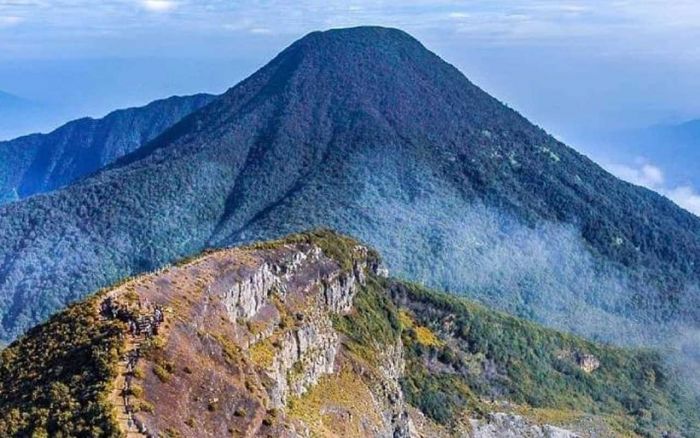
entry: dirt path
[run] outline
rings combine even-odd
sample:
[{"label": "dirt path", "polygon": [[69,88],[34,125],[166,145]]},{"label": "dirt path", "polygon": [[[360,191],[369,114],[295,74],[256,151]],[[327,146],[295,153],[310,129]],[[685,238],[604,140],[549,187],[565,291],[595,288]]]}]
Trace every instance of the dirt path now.
[{"label": "dirt path", "polygon": [[[116,410],[116,417],[121,427],[127,438],[133,438],[146,437],[146,435],[139,432],[127,413],[126,405],[124,403],[124,398],[122,393],[125,386],[127,371],[127,357],[125,354],[120,360],[118,368],[118,373],[117,377],[113,383],[113,387],[109,399]],[[138,348],[140,341],[133,336],[127,335],[125,351],[128,352]]]},{"label": "dirt path", "polygon": [[[138,349],[142,340],[142,336],[135,336],[128,332],[125,332],[125,338],[124,353],[120,359],[117,370],[117,376],[113,382],[111,391],[108,399],[114,408],[116,417],[121,429],[127,438],[143,438],[148,436],[139,432],[133,420],[127,412],[123,391],[125,387],[127,373],[128,353]],[[104,298],[110,297],[115,300],[119,294],[112,292]],[[100,319],[107,319],[100,312]]]}]

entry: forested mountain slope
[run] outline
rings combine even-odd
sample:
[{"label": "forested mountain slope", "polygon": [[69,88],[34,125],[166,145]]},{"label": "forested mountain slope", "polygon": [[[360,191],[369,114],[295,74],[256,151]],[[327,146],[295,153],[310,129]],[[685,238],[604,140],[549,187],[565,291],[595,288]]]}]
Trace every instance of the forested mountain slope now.
[{"label": "forested mountain slope", "polygon": [[50,191],[69,184],[99,169],[156,137],[185,116],[209,103],[215,97],[205,94],[181,97],[177,96],[153,102],[143,107],[115,111],[100,119],[84,118],[67,123],[48,134],[33,134],[8,141],[0,142],[0,203],[11,201],[39,193]]},{"label": "forested mountain slope", "polygon": [[291,45],[259,71],[143,147],[98,174],[55,192],[0,207],[0,310],[4,339],[11,339],[62,306],[120,278],[151,269],[209,247],[269,238],[316,226],[325,226],[355,235],[382,251],[390,268],[400,276],[469,296],[502,310],[594,338],[648,344],[697,330],[700,268],[700,220],[656,193],[622,182],[469,82],[460,72],[399,30],[370,27],[314,32]]}]

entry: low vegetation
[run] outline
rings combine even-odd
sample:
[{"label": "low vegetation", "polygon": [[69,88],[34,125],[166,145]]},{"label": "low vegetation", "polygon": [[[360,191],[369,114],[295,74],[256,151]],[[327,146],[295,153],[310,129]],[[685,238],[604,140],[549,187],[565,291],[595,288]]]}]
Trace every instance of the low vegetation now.
[{"label": "low vegetation", "polygon": [[123,329],[118,322],[100,320],[92,300],[75,304],[34,329],[2,351],[0,361],[0,436],[63,437],[115,437],[120,436],[107,395],[112,381],[116,376],[118,359],[121,346],[120,335]]},{"label": "low vegetation", "polygon": [[374,277],[370,277],[366,286],[361,289],[354,299],[354,310],[350,315],[334,316],[334,328],[344,335],[344,346],[352,354],[371,363],[376,363],[377,355],[386,350],[386,346],[395,346],[401,334],[401,323],[395,307],[386,293],[380,280]]},{"label": "low vegetation", "polygon": [[[682,431],[690,436],[699,434],[700,415],[695,408],[700,401],[684,388],[658,352],[617,348],[594,343],[491,310],[467,300],[429,290],[414,284],[372,277],[355,299],[355,311],[349,315],[337,317],[334,326],[345,335],[344,344],[350,353],[369,363],[375,363],[380,354],[400,336],[404,346],[406,372],[401,383],[407,401],[437,423],[453,429],[466,416],[477,418],[495,410],[512,410],[537,422],[567,426],[574,425],[582,419],[594,416],[604,423],[606,430],[616,431],[622,436],[657,437],[667,431]],[[576,355],[586,353],[600,361],[600,368],[587,373],[576,361]],[[500,408],[491,405],[493,401],[507,404]]]},{"label": "low vegetation", "polygon": [[[349,369],[343,369],[335,375],[325,376],[303,396],[290,400],[288,410],[289,417],[302,421],[309,426],[313,436],[326,437],[332,436],[355,437],[367,436],[373,425],[380,423],[379,414],[371,409],[374,403],[373,395],[366,383],[358,374]],[[339,421],[335,418],[333,410],[324,411],[323,406],[333,406],[337,413],[347,413],[348,421]]]},{"label": "low vegetation", "polygon": [[378,252],[368,248],[369,254],[365,255],[358,254],[355,250],[359,244],[357,240],[327,228],[318,228],[310,231],[292,234],[278,240],[259,242],[250,245],[249,248],[260,249],[275,249],[284,244],[296,244],[303,243],[316,245],[320,248],[326,256],[333,259],[339,263],[343,269],[348,270],[352,268],[355,259],[362,257],[372,263],[378,263],[380,258]]},{"label": "low vegetation", "polygon": [[[396,302],[404,304],[417,323],[429,327],[442,338],[451,340],[441,345],[426,344],[415,330],[404,330],[403,339],[407,356],[407,373],[403,381],[404,391],[409,401],[439,423],[448,424],[457,420],[465,406],[476,415],[489,409],[481,401],[504,400],[521,407],[521,411],[536,418],[564,424],[573,422],[584,413],[601,416],[617,429],[647,437],[657,437],[670,430],[681,430],[691,436],[700,434],[700,415],[697,410],[698,402],[685,388],[657,352],[616,348],[597,344],[493,311],[465,300],[434,292],[412,284],[396,282],[389,287]],[[591,354],[600,361],[600,368],[587,373],[574,360],[575,353]]]},{"label": "low vegetation", "polygon": [[269,368],[273,365],[276,352],[271,340],[268,337],[251,346],[249,350],[250,360],[257,366],[264,368]]}]

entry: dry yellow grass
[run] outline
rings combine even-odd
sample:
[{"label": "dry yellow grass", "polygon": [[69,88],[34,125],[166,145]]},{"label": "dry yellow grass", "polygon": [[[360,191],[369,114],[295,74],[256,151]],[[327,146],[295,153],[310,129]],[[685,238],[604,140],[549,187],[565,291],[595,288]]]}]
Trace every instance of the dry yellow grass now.
[{"label": "dry yellow grass", "polygon": [[513,410],[519,414],[528,418],[540,424],[563,425],[572,424],[578,421],[583,417],[583,413],[574,410],[564,409],[540,408],[534,408],[527,406],[519,406]]},{"label": "dry yellow grass", "polygon": [[431,346],[440,347],[445,343],[437,337],[433,331],[426,327],[422,326],[416,326],[414,329],[416,337],[417,342],[425,346]]},{"label": "dry yellow grass", "polygon": [[439,347],[444,345],[443,341],[439,339],[435,333],[427,327],[416,324],[411,314],[408,311],[401,309],[398,314],[400,323],[404,330],[413,329],[417,342],[425,346],[432,346]]},{"label": "dry yellow grass", "polygon": [[405,310],[400,310],[399,313],[399,319],[401,324],[404,329],[407,329],[412,327],[414,323],[413,319],[409,313]]},{"label": "dry yellow grass", "polygon": [[273,364],[276,352],[270,340],[269,339],[265,339],[250,347],[249,352],[251,361],[257,366],[264,368],[270,368]]},{"label": "dry yellow grass", "polygon": [[368,435],[368,427],[379,426],[382,421],[376,410],[372,408],[374,402],[370,390],[362,379],[350,370],[343,368],[338,374],[325,376],[302,397],[293,399],[289,402],[288,413],[291,418],[302,421],[309,429],[313,437],[364,437]]}]

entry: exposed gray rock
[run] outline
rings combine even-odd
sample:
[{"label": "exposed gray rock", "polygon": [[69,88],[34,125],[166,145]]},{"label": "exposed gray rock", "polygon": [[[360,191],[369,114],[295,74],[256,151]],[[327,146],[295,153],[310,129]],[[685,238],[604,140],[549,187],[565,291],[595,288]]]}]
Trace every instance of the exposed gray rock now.
[{"label": "exposed gray rock", "polygon": [[473,432],[473,438],[580,438],[580,436],[570,431],[549,425],[537,425],[530,422],[523,417],[514,414],[504,413],[491,413],[486,420],[470,419]]},{"label": "exposed gray rock", "polygon": [[[367,247],[357,245],[354,249],[352,270],[343,269],[336,263],[324,256],[320,248],[312,246],[301,251],[297,248],[291,248],[288,254],[261,263],[250,273],[224,289],[220,296],[231,321],[239,323],[264,315],[261,310],[272,303],[270,296],[274,294],[283,302],[293,296],[297,301],[301,296],[313,303],[295,321],[293,327],[286,327],[282,333],[277,330],[272,364],[264,371],[272,384],[267,387],[272,408],[283,408],[291,397],[300,396],[317,383],[322,376],[336,372],[336,356],[340,348],[340,339],[333,327],[331,315],[347,313],[352,310],[353,301],[361,285],[366,284],[368,272],[375,274],[382,269],[377,263],[369,260]],[[375,436],[409,437],[411,425],[399,380],[403,374],[405,365],[401,340],[397,339],[397,344],[385,350],[380,359],[379,371],[381,375],[372,389],[374,406],[368,408],[376,410],[383,419],[382,425],[375,430]],[[274,335],[272,329],[266,328],[256,335],[248,347]],[[307,431],[294,431],[300,436],[305,436]]]},{"label": "exposed gray rock", "polygon": [[222,295],[222,301],[226,307],[231,321],[235,322],[240,318],[248,319],[255,315],[258,311],[267,301],[267,296],[273,289],[279,285],[279,279],[273,272],[269,264],[265,263],[258,268],[249,278],[246,278],[235,284]]},{"label": "exposed gray rock", "polygon": [[[268,390],[273,407],[280,408],[285,405],[289,397],[302,395],[323,375],[335,372],[335,360],[339,347],[339,338],[332,325],[330,314],[348,312],[360,285],[366,282],[366,271],[371,268],[366,261],[367,249],[361,246],[356,247],[357,257],[352,270],[346,271],[323,255],[321,249],[311,245],[306,251],[295,249],[282,258],[260,264],[252,274],[235,283],[220,296],[232,321],[247,320],[254,317],[265,305],[269,304],[272,292],[277,292],[280,299],[285,300],[290,293],[297,293],[317,300],[319,306],[311,306],[295,326],[284,332],[278,342],[273,363],[267,372],[273,384]],[[255,343],[272,335],[272,331],[266,330],[256,336]]]},{"label": "exposed gray rock", "polygon": [[399,383],[399,379],[403,376],[405,368],[405,361],[403,355],[403,346],[400,337],[394,346],[387,349],[381,358],[379,369],[382,375],[380,394],[383,394],[388,406],[384,410],[384,416],[392,431],[391,435],[395,438],[406,438],[411,436],[411,431],[412,425],[408,414],[403,392]]},{"label": "exposed gray rock", "polygon": [[353,300],[356,290],[356,276],[344,273],[340,273],[328,281],[323,281],[323,293],[325,300],[325,306],[331,311],[335,313],[345,313],[351,309]]},{"label": "exposed gray rock", "polygon": [[596,370],[600,367],[600,362],[595,356],[591,354],[581,353],[576,353],[576,361],[578,365],[583,371],[587,373],[591,373]]}]

